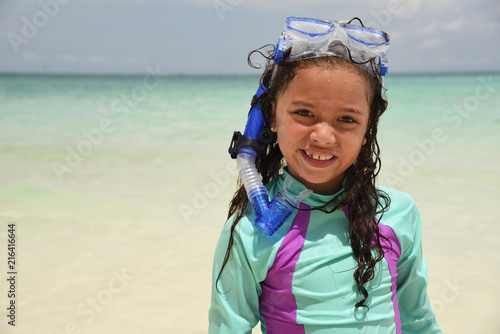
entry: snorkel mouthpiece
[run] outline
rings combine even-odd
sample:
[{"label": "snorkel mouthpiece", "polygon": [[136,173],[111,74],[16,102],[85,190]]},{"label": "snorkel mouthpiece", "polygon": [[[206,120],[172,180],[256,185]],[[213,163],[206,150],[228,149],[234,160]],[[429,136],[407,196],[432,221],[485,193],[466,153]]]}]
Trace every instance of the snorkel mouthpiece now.
[{"label": "snorkel mouthpiece", "polygon": [[283,188],[270,202],[268,192],[261,180],[260,176],[255,167],[255,160],[258,152],[253,148],[243,147],[237,156],[237,166],[248,197],[254,209],[256,217],[255,222],[256,227],[266,235],[271,236],[282,226],[285,221],[304,199],[308,197],[312,192],[311,190],[304,190],[297,196],[292,195],[288,191],[293,181],[290,176],[286,176]]},{"label": "snorkel mouthpiece", "polygon": [[273,234],[282,226],[285,221],[293,212],[305,198],[309,197],[312,193],[312,190],[304,190],[297,196],[292,195],[288,191],[293,181],[291,177],[287,175],[284,182],[284,186],[280,192],[273,198],[268,209],[256,221],[256,227],[270,237]]}]

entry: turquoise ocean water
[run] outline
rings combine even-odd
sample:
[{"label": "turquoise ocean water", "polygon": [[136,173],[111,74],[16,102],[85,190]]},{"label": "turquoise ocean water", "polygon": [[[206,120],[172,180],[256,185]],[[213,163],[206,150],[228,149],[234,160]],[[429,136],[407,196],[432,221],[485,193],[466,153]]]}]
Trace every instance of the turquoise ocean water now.
[{"label": "turquoise ocean water", "polygon": [[[209,173],[225,169],[229,160],[226,151],[233,130],[243,130],[250,98],[254,92],[258,78],[253,76],[183,76],[163,77],[141,76],[51,76],[1,75],[0,80],[0,156],[0,175],[2,212],[7,212],[13,217],[41,213],[65,213],[63,201],[74,210],[82,200],[120,200],[147,199],[170,202],[173,207],[190,199],[190,187],[202,186]],[[496,187],[500,184],[498,169],[500,161],[497,145],[500,139],[500,76],[489,74],[465,75],[393,76],[387,80],[389,107],[381,121],[380,138],[383,157],[383,167],[379,183],[405,188],[419,175],[431,178],[469,178]]]},{"label": "turquoise ocean water", "polygon": [[74,195],[82,200],[103,196],[109,199],[153,198],[167,202],[182,196],[183,192],[207,172],[206,167],[217,164],[217,159],[225,159],[228,144],[233,130],[243,126],[249,97],[254,89],[256,78],[240,77],[84,77],[62,76],[10,76],[0,76],[0,121],[3,130],[0,135],[1,175],[3,212],[8,211],[13,216],[33,214],[40,200],[46,200],[40,213],[63,211],[65,207],[56,203]]},{"label": "turquoise ocean water", "polygon": [[[26,297],[20,301],[27,330],[33,333],[40,322],[48,333],[60,333],[68,322],[74,321],[86,332],[115,333],[134,329],[155,333],[181,322],[190,329],[177,332],[204,333],[210,288],[210,258],[226,214],[228,202],[235,188],[235,162],[228,157],[227,149],[234,130],[243,131],[250,102],[258,83],[258,76],[80,76],[0,75],[0,223],[17,222],[24,274],[21,289]],[[389,107],[380,122],[380,142],[383,162],[379,182],[408,192],[414,197],[421,211],[424,225],[424,243],[430,250],[431,299],[446,325],[453,327],[457,316],[453,307],[494,325],[496,311],[489,317],[477,311],[490,300],[493,306],[500,293],[473,289],[494,286],[494,274],[478,280],[474,273],[484,273],[497,265],[495,256],[477,259],[477,254],[490,253],[497,243],[500,188],[500,74],[393,75],[386,82]],[[91,320],[78,306],[89,297],[98,295],[115,271],[123,267],[132,272],[135,279],[107,308]],[[448,283],[457,277],[466,288],[453,305],[441,299]],[[206,277],[195,285],[183,286],[182,282],[201,276]],[[460,268],[463,260],[472,263],[467,275]],[[47,317],[47,307],[62,315],[53,319]],[[185,299],[190,308],[171,306]],[[194,324],[190,311],[203,321]],[[163,321],[166,304],[170,306],[167,319]],[[468,243],[469,247],[458,249],[453,245]],[[7,239],[5,232],[0,231],[0,241]]]}]

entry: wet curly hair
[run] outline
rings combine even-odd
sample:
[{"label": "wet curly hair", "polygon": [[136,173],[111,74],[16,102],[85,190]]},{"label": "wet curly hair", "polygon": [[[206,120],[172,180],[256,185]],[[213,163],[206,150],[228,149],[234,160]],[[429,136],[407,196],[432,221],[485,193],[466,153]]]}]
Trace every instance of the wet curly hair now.
[{"label": "wet curly hair", "polygon": [[[384,257],[380,239],[385,237],[381,235],[375,215],[383,214],[390,204],[390,200],[388,195],[375,187],[375,180],[381,165],[379,145],[377,141],[377,130],[379,118],[387,108],[387,102],[383,95],[383,88],[381,78],[371,74],[356,64],[352,59],[334,56],[330,56],[289,61],[285,61],[278,65],[274,64],[273,57],[274,45],[267,45],[251,52],[248,57],[248,64],[255,68],[261,68],[252,62],[251,57],[256,54],[262,55],[267,61],[260,82],[267,89],[260,97],[265,126],[269,126],[271,120],[272,104],[285,90],[299,69],[320,66],[328,69],[345,68],[354,71],[364,77],[371,93],[370,100],[370,113],[366,135],[366,142],[362,147],[356,161],[346,170],[344,190],[340,196],[320,207],[311,208],[310,210],[320,210],[326,213],[330,213],[344,208],[348,208],[350,242],[357,264],[353,276],[356,284],[363,297],[355,306],[369,308],[367,304],[368,294],[365,284],[373,279],[375,274],[375,265]],[[264,184],[279,176],[281,170],[286,163],[275,138],[264,150],[259,152],[256,161],[256,167],[262,178]],[[234,216],[231,228],[231,234],[223,263],[217,281],[230,257],[233,243],[233,234],[236,226],[251,206],[242,182],[238,178],[238,187],[229,206],[228,219]],[[376,69],[372,59],[369,65]],[[371,252],[374,247],[377,252]]]}]

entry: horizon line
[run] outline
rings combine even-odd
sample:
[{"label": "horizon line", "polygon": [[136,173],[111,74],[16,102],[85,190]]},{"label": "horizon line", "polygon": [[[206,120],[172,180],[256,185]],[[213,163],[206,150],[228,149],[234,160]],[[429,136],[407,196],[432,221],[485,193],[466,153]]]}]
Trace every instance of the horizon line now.
[{"label": "horizon line", "polygon": [[[29,71],[25,72],[17,71],[8,72],[0,71],[0,76],[83,76],[89,77],[90,76],[101,77],[142,76],[150,74],[146,72],[100,72],[55,72]],[[395,76],[430,76],[453,75],[461,75],[500,74],[500,70],[467,70],[465,71],[438,71],[420,72],[410,71],[406,72],[402,71],[398,71],[394,73],[390,73],[385,77],[388,78]],[[242,76],[247,76],[252,77],[259,76],[263,73],[258,73],[254,74],[250,73],[189,73],[178,72],[180,73],[165,73],[159,74],[159,76],[166,77],[212,77],[217,76],[221,77]]]}]

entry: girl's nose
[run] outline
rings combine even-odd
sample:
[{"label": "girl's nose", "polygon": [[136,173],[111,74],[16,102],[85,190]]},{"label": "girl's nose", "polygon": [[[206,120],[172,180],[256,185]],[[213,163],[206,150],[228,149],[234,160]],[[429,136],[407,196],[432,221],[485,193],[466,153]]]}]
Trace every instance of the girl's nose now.
[{"label": "girl's nose", "polygon": [[311,133],[310,137],[312,141],[322,145],[330,145],[334,143],[336,139],[335,136],[334,130],[332,126],[324,122],[315,125],[313,130]]}]

